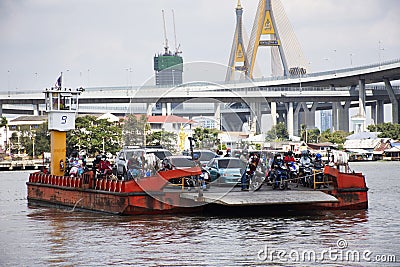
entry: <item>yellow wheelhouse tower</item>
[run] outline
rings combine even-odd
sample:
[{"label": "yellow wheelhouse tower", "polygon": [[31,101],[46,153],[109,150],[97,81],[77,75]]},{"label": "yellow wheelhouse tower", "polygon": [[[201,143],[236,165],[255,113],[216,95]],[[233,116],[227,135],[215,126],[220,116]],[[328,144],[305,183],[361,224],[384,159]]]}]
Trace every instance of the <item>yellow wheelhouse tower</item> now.
[{"label": "yellow wheelhouse tower", "polygon": [[66,154],[66,132],[75,129],[75,119],[78,109],[78,96],[84,91],[83,88],[73,89],[62,88],[60,81],[59,86],[53,87],[44,91],[45,95],[46,111],[48,115],[48,128],[50,132],[50,137],[51,141],[50,148],[51,156],[50,173],[53,175],[64,175]]}]

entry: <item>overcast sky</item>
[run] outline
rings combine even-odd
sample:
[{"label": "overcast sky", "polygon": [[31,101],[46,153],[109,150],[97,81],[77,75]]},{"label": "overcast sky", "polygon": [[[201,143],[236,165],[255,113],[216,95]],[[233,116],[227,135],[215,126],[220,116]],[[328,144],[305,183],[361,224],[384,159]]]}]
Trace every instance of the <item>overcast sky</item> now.
[{"label": "overcast sky", "polygon": [[[0,91],[39,90],[53,86],[60,73],[65,72],[65,87],[123,86],[128,84],[141,85],[153,75],[153,57],[155,53],[162,52],[164,39],[161,9],[166,11],[168,39],[172,49],[174,44],[171,8],[175,13],[177,39],[180,44],[185,62],[204,61],[227,64],[235,25],[235,12],[236,0],[151,0],[0,0]],[[281,0],[313,72],[330,69],[375,63],[384,60],[400,58],[400,0]],[[249,35],[251,30],[258,0],[241,0],[244,11],[244,25]]]}]

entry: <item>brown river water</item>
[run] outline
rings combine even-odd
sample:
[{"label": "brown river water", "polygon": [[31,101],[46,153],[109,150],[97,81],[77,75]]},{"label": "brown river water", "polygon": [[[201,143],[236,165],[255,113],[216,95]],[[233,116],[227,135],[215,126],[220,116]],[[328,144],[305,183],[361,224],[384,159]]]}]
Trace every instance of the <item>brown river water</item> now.
[{"label": "brown river water", "polygon": [[361,162],[351,164],[352,169],[363,172],[366,176],[369,189],[369,209],[362,211],[344,211],[326,212],[316,215],[300,215],[249,217],[189,216],[140,216],[132,217],[114,216],[97,213],[39,207],[28,207],[26,196],[26,183],[29,171],[0,172],[0,266],[321,266],[400,266],[400,162]]}]

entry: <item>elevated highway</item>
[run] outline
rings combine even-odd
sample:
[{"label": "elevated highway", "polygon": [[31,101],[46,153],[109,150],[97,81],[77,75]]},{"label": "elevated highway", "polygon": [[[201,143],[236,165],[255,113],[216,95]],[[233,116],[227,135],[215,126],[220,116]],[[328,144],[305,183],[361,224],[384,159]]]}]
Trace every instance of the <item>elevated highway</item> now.
[{"label": "elevated highway", "polygon": [[[369,104],[375,107],[373,118],[376,123],[383,122],[383,104],[392,103],[393,108],[392,113],[393,121],[399,123],[399,112],[398,103],[400,92],[398,86],[392,86],[392,82],[400,79],[400,60],[394,60],[383,63],[298,76],[267,78],[269,79],[256,79],[252,81],[228,82],[212,82],[208,81],[184,84],[176,87],[161,87],[155,86],[133,87],[108,87],[86,88],[80,98],[80,104],[87,105],[98,105],[99,111],[104,110],[104,104],[111,105],[126,105],[129,112],[129,104],[146,104],[145,112],[149,113],[154,112],[154,103],[161,103],[161,113],[169,113],[168,103],[215,103],[214,113],[218,119],[221,110],[220,103],[245,102],[250,109],[250,115],[260,118],[263,113],[272,113],[273,123],[277,122],[274,118],[280,118],[287,122],[290,134],[296,132],[299,124],[304,123],[311,127],[315,127],[315,120],[309,119],[315,110],[328,108],[332,106],[334,121],[337,121],[335,129],[349,130],[345,120],[349,121],[349,117],[345,115],[350,107],[358,105],[360,115],[365,117],[365,106]],[[20,114],[24,110],[37,114],[44,109],[44,98],[42,92],[35,91],[15,92],[0,93],[0,103],[3,114],[11,113]],[[295,118],[302,112],[311,114]],[[377,87],[375,83],[385,83]],[[311,102],[313,107],[309,108]]]}]

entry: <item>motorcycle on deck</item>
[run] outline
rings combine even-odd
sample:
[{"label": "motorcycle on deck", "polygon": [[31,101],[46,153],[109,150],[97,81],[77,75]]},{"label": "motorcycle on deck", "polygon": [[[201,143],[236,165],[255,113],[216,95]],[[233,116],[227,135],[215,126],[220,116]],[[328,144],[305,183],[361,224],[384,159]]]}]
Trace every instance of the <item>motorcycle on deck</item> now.
[{"label": "motorcycle on deck", "polygon": [[252,191],[256,191],[260,190],[262,186],[266,179],[266,175],[265,172],[262,171],[262,167],[261,166],[257,166],[257,169],[252,174],[248,174],[249,176],[250,188]]},{"label": "motorcycle on deck", "polygon": [[288,170],[287,168],[283,163],[275,168],[273,176],[272,187],[273,189],[277,189],[284,190],[288,188]]},{"label": "motorcycle on deck", "polygon": [[307,163],[300,168],[300,182],[303,186],[307,187],[311,187],[313,184],[313,168],[312,164],[308,163]]},{"label": "motorcycle on deck", "polygon": [[289,173],[289,177],[291,182],[292,180],[292,183],[297,182],[298,177],[299,175],[298,168],[295,163],[296,162],[290,162],[288,163]]}]

